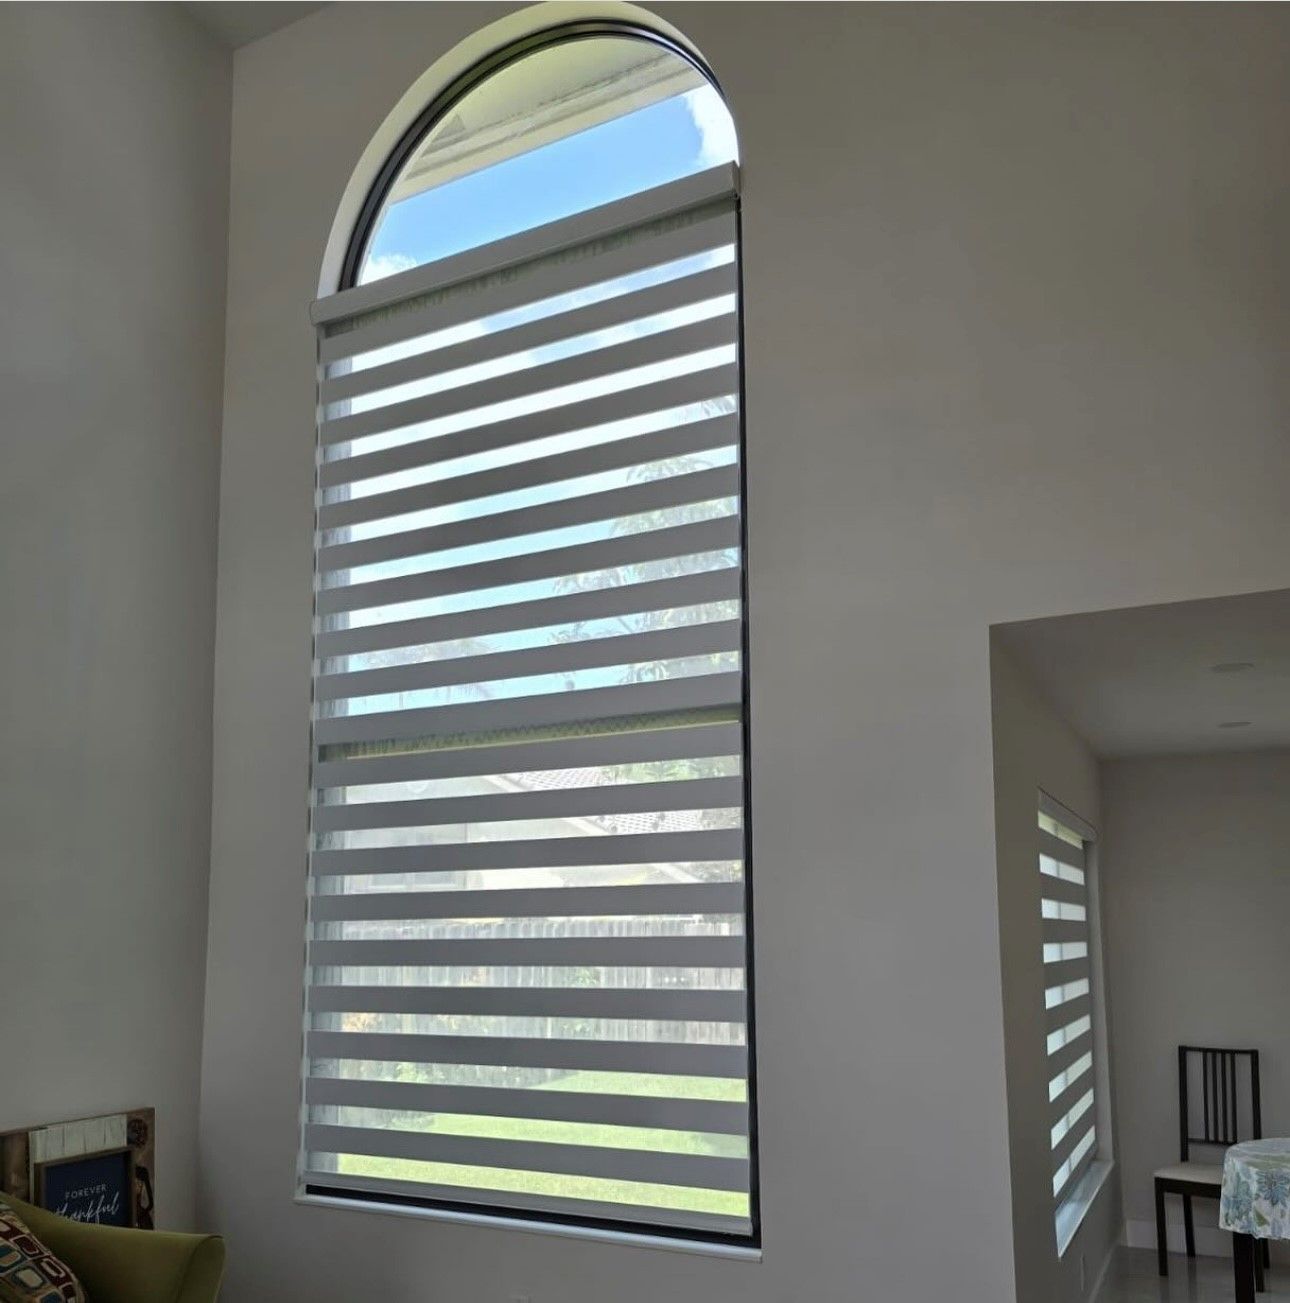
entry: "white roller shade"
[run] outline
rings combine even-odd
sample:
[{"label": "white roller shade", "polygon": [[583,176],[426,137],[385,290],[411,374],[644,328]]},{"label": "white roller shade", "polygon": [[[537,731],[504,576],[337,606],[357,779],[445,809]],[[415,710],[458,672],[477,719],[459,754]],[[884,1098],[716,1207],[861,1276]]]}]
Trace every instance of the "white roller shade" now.
[{"label": "white roller shade", "polygon": [[749,1077],[745,853],[746,801],[736,171],[730,165],[337,295],[314,305],[319,332],[319,422],[309,939],[301,1180],[305,1190],[746,1238],[754,1233]]},{"label": "white roller shade", "polygon": [[1090,928],[1086,827],[1050,798],[1042,798],[1038,818],[1039,866],[1042,891],[1042,933],[1044,966],[1051,1157],[1054,1200],[1061,1204],[1097,1156],[1097,1108],[1094,1060],[1092,938]]}]

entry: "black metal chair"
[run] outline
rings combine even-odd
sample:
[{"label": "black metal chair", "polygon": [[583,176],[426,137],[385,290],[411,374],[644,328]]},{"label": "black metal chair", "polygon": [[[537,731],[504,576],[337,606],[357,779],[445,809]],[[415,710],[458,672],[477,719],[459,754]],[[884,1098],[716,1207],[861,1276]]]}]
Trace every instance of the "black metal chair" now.
[{"label": "black metal chair", "polygon": [[[1192,1198],[1220,1199],[1222,1178],[1222,1155],[1216,1164],[1194,1161],[1191,1156],[1192,1145],[1224,1149],[1243,1139],[1262,1139],[1259,1051],[1185,1046],[1178,1046],[1180,1162],[1157,1170],[1154,1175],[1156,1224],[1159,1275],[1168,1276],[1165,1194],[1179,1194],[1183,1201],[1185,1245],[1188,1258],[1195,1258],[1195,1243]],[[1201,1092],[1201,1135],[1192,1135],[1188,1060],[1199,1057]],[[1248,1078],[1250,1103],[1248,1135],[1242,1136],[1242,1117],[1239,1062],[1249,1059]],[[1263,1290],[1263,1267],[1270,1264],[1266,1240],[1255,1255],[1257,1289]]]}]

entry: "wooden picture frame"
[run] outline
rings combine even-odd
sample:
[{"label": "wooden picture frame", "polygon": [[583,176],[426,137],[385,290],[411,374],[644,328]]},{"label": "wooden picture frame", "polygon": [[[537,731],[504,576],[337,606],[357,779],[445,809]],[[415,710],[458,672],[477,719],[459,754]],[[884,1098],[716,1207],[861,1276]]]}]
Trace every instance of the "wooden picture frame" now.
[{"label": "wooden picture frame", "polygon": [[38,1168],[66,1159],[71,1160],[126,1149],[130,1150],[132,1191],[127,1224],[142,1229],[155,1228],[155,1199],[153,1177],[155,1170],[155,1111],[149,1107],[113,1114],[0,1132],[0,1191],[30,1203],[42,1203],[38,1191]]}]

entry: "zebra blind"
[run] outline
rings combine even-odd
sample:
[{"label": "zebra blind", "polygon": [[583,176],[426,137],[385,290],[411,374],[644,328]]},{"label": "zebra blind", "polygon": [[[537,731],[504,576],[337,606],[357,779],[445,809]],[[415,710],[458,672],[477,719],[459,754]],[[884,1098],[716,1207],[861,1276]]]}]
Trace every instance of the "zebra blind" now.
[{"label": "zebra blind", "polygon": [[314,694],[307,1000],[301,1182],[307,1192],[747,1238],[753,1233],[746,983],[744,697],[736,172],[729,165],[320,301]]},{"label": "zebra blind", "polygon": [[1079,822],[1045,797],[1038,814],[1040,848],[1038,859],[1042,885],[1043,942],[1053,1193],[1058,1205],[1071,1192],[1097,1155],[1097,1116],[1094,1059],[1093,980],[1085,835],[1071,824]]}]

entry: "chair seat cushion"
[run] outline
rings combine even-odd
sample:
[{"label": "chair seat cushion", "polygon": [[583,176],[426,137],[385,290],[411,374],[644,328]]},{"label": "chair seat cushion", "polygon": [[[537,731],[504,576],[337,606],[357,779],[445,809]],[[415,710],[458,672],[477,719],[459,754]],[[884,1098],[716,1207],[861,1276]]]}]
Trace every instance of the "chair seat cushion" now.
[{"label": "chair seat cushion", "polygon": [[86,1296],[71,1269],[50,1251],[12,1210],[0,1204],[0,1299],[17,1303],[86,1303]]},{"label": "chair seat cushion", "polygon": [[1210,1185],[1216,1188],[1221,1187],[1222,1182],[1223,1168],[1221,1164],[1208,1164],[1190,1161],[1175,1164],[1157,1169],[1154,1174],[1155,1178],[1170,1181],[1180,1181]]}]

